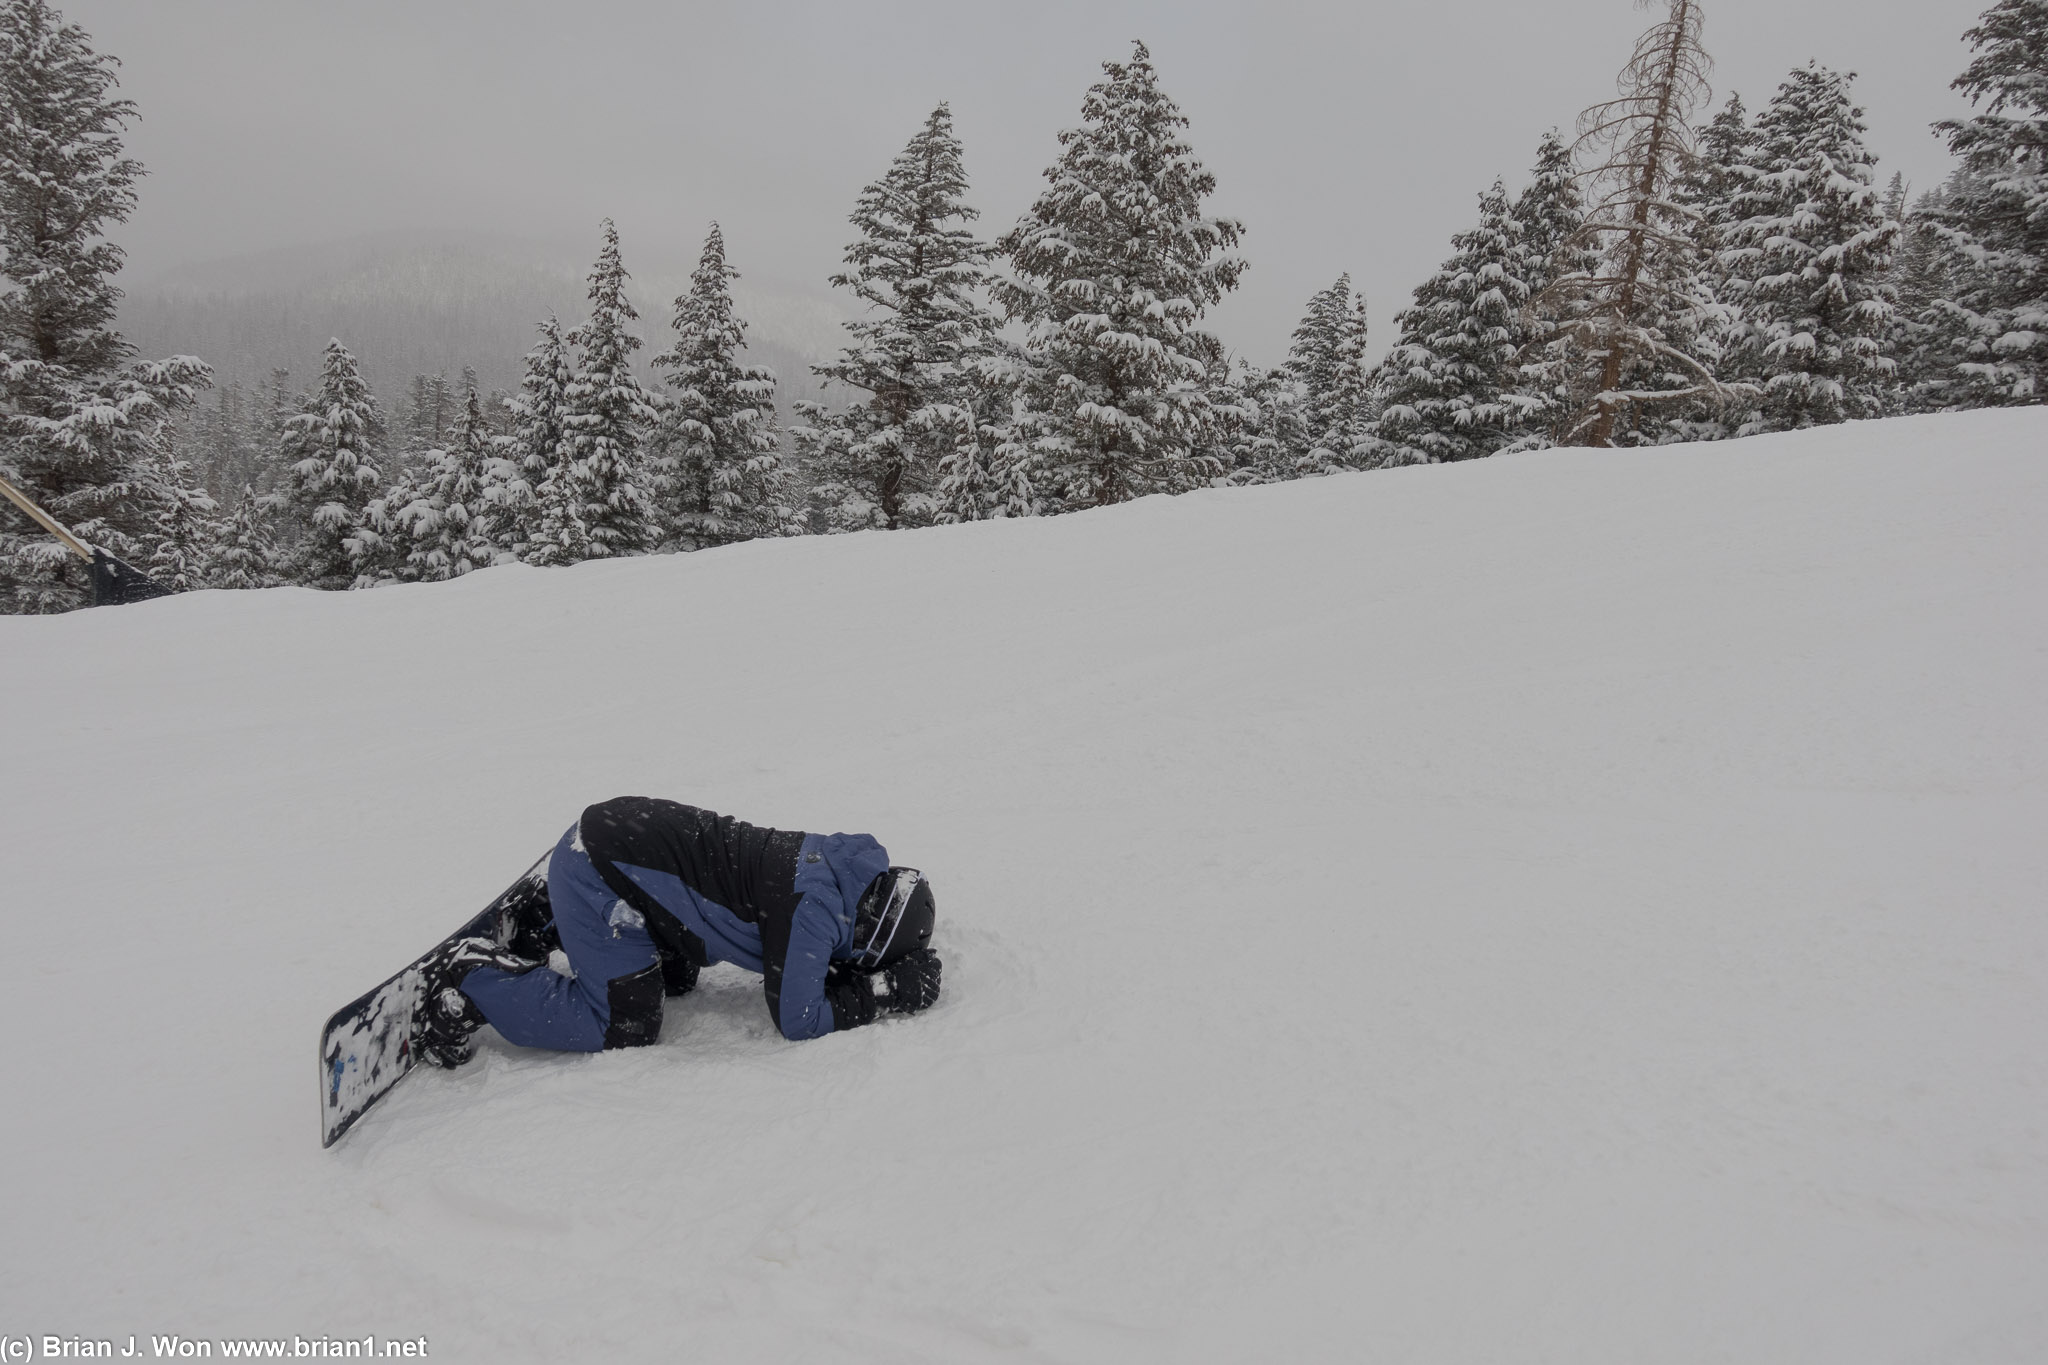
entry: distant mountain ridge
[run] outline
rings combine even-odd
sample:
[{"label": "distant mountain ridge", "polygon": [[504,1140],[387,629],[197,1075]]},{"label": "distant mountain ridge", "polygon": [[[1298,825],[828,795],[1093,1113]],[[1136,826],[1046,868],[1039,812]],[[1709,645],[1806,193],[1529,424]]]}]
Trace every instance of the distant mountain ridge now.
[{"label": "distant mountain ridge", "polygon": [[[119,326],[144,357],[191,353],[213,365],[219,382],[266,385],[273,367],[287,367],[297,389],[314,382],[326,342],[337,336],[352,349],[386,412],[395,412],[414,373],[458,375],[464,365],[475,367],[482,390],[515,390],[538,323],[551,313],[572,328],[585,316],[585,263],[564,247],[505,239],[439,239],[386,234],[248,254],[177,267],[125,284]],[[822,284],[814,290],[743,276],[733,287],[739,309],[750,325],[748,359],[776,370],[785,416],[793,399],[818,395],[809,369],[842,346],[848,307]],[[634,277],[631,297],[641,316],[642,364],[668,347],[673,298],[688,289],[690,264],[657,263]]]}]

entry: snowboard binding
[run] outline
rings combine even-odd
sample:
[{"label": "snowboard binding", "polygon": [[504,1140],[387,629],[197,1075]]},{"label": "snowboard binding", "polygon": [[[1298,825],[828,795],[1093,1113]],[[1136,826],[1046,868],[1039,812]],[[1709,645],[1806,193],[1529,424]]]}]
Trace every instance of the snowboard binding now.
[{"label": "snowboard binding", "polygon": [[539,961],[521,956],[485,937],[455,939],[421,965],[421,998],[414,1014],[412,1043],[415,1056],[448,1070],[472,1061],[476,1050],[474,1035],[485,1021],[480,1010],[461,989],[462,980],[479,967],[490,967],[516,975],[539,967]]}]

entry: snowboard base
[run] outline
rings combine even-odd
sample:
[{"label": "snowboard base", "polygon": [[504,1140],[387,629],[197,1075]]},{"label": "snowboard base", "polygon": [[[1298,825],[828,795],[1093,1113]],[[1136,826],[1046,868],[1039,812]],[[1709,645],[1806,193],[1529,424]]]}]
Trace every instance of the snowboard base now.
[{"label": "snowboard base", "polygon": [[456,938],[485,937],[503,947],[540,947],[539,939],[552,919],[546,892],[546,856],[491,904],[407,966],[332,1015],[322,1030],[319,1049],[323,1149],[334,1144],[420,1062],[412,1046],[412,1024],[423,1002],[424,964]]}]

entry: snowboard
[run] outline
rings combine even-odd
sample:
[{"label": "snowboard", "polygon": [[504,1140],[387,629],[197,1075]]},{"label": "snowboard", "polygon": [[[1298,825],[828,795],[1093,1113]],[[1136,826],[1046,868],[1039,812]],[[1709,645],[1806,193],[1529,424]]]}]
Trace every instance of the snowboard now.
[{"label": "snowboard", "polygon": [[424,1000],[424,965],[455,939],[482,937],[526,955],[546,957],[545,937],[552,922],[546,887],[546,856],[493,902],[403,969],[331,1015],[321,1033],[319,1056],[323,1148],[332,1146],[370,1109],[392,1091],[419,1062],[412,1046],[413,1021]]}]

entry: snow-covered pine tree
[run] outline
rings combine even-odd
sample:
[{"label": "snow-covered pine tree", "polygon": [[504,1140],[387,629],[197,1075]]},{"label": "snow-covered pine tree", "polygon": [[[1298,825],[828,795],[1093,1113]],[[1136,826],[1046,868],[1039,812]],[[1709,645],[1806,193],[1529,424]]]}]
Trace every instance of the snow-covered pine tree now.
[{"label": "snow-covered pine tree", "polygon": [[1935,124],[1966,172],[1951,182],[1933,219],[1959,259],[1951,298],[1937,320],[1954,369],[1944,401],[1951,405],[1995,405],[2048,402],[2048,0],[1998,0],[1964,36],[1974,49],[1974,60],[1952,84],[1983,111],[1970,118]]},{"label": "snow-covered pine tree", "polygon": [[[1255,440],[1267,425],[1266,413],[1251,389],[1256,377],[1250,366],[1234,360],[1217,342],[1207,358],[1208,380],[1205,393],[1212,415],[1208,448],[1197,451],[1200,457],[1219,472],[1211,478],[1212,485],[1229,482],[1248,440]],[[1300,471],[1289,469],[1284,477],[1297,477]]]},{"label": "snow-covered pine tree", "polygon": [[1863,137],[1862,113],[1850,102],[1847,77],[1811,63],[1794,71],[1758,119],[1753,161],[1733,199],[1728,226],[1719,233],[1727,302],[1740,311],[1739,340],[1727,356],[1727,369],[1760,387],[1755,407],[1736,434],[1793,429],[1883,415],[1894,380],[1894,294],[1888,276],[1900,225],[1885,213]]},{"label": "snow-covered pine tree", "polygon": [[1511,214],[1519,230],[1523,277],[1531,295],[1520,324],[1521,342],[1510,380],[1512,391],[1524,401],[1509,428],[1514,446],[1531,449],[1562,441],[1569,418],[1581,408],[1586,395],[1573,389],[1588,368],[1574,350],[1575,322],[1581,317],[1585,300],[1559,287],[1563,280],[1586,277],[1597,262],[1587,240],[1585,207],[1569,144],[1553,129],[1543,135],[1528,183],[1515,200]]},{"label": "snow-covered pine tree", "polygon": [[193,466],[183,458],[166,430],[159,440],[150,474],[159,495],[149,536],[150,554],[145,568],[151,579],[174,592],[209,586],[209,568],[217,553],[221,533],[217,503],[199,482]]},{"label": "snow-covered pine tree", "polygon": [[1737,219],[1736,198],[1755,177],[1756,132],[1740,94],[1732,94],[1719,113],[1696,133],[1692,154],[1672,190],[1672,199],[1692,227],[1699,300],[1692,327],[1698,339],[1695,355],[1710,363],[1720,384],[1686,401],[1665,404],[1653,420],[1656,440],[1719,440],[1734,436],[1749,419],[1756,400],[1755,376],[1742,374],[1743,320],[1731,284],[1725,251]]},{"label": "snow-covered pine tree", "polygon": [[552,315],[538,326],[540,340],[527,355],[519,393],[506,402],[512,425],[503,463],[492,467],[490,493],[495,512],[491,525],[499,550],[522,559],[542,520],[543,488],[551,498],[568,487],[554,474],[561,467],[563,422],[568,390],[575,379],[574,367],[558,322]]},{"label": "snow-covered pine tree", "polygon": [[366,588],[394,582],[413,582],[417,575],[412,561],[414,524],[430,471],[443,452],[424,449],[403,460],[393,459],[381,475],[376,493],[366,502],[343,546],[355,572],[354,587]]},{"label": "snow-covered pine tree", "polygon": [[255,589],[275,586],[283,581],[279,556],[271,528],[271,499],[257,493],[252,484],[244,484],[234,514],[222,527],[207,574],[209,585],[221,589]]},{"label": "snow-covered pine tree", "polygon": [[1890,279],[1898,295],[1896,352],[1900,367],[1901,407],[1907,411],[1937,411],[1968,391],[1968,382],[1959,370],[1973,338],[1971,328],[1960,324],[1954,299],[1969,273],[1969,264],[1941,223],[1946,202],[1945,188],[1922,193],[1903,218],[1899,249],[1894,255]]},{"label": "snow-covered pine tree", "polygon": [[365,512],[383,479],[372,441],[379,424],[376,402],[362,377],[355,357],[339,339],[331,339],[324,352],[321,382],[302,413],[286,421],[279,454],[288,471],[283,500],[293,541],[291,557],[293,580],[308,586],[338,590],[352,585],[376,538],[365,536]]},{"label": "snow-covered pine tree", "polygon": [[[122,130],[137,115],[132,102],[114,97],[116,59],[93,50],[89,36],[43,0],[0,0],[0,473],[85,541],[138,563],[146,559],[157,512],[174,491],[162,485],[158,446],[164,422],[210,380],[207,367],[189,356],[131,365],[132,349],[114,329],[122,251],[103,235],[132,212],[141,164],[123,155]],[[88,602],[88,580],[76,560],[9,503],[0,502],[0,611],[58,611]]]},{"label": "snow-covered pine tree", "polygon": [[1006,508],[1044,498],[1060,509],[1112,503],[1153,492],[1175,492],[1205,484],[1222,474],[1209,395],[1211,341],[1199,329],[1205,310],[1236,285],[1247,265],[1231,252],[1243,233],[1238,221],[1204,216],[1201,203],[1216,187],[1183,135],[1188,120],[1160,87],[1147,50],[1138,42],[1128,63],[1104,63],[1106,78],[1087,92],[1080,127],[1061,133],[1061,159],[1044,173],[1050,185],[998,244],[1015,270],[995,291],[1010,318],[1028,323],[1031,368],[1024,386],[1018,428],[999,461]]},{"label": "snow-covered pine tree", "polygon": [[1365,303],[1362,297],[1354,297],[1348,272],[1311,298],[1307,313],[1295,331],[1283,373],[1298,390],[1293,396],[1281,393],[1270,376],[1248,374],[1248,394],[1262,409],[1255,439],[1289,444],[1286,461],[1294,476],[1314,476],[1356,466],[1355,449],[1364,436],[1371,398],[1367,387]]},{"label": "snow-covered pine tree", "polygon": [[408,383],[405,401],[405,412],[402,429],[401,448],[409,450],[424,450],[433,444],[429,433],[422,428],[430,423],[425,415],[430,403],[427,388],[428,376],[421,372],[415,372]]},{"label": "snow-covered pine tree", "polygon": [[1537,403],[1513,388],[1515,360],[1522,348],[1524,318],[1529,298],[1518,224],[1511,213],[1504,185],[1499,181],[1481,198],[1479,225],[1453,238],[1453,256],[1415,291],[1414,303],[1397,317],[1401,337],[1381,366],[1377,399],[1380,413],[1369,438],[1367,463],[1376,467],[1457,461],[1488,456],[1508,443]]},{"label": "snow-covered pine tree", "polygon": [[[1879,201],[1884,216],[1900,223],[1902,237],[1905,223],[1911,212],[1908,187],[1902,172],[1894,172]],[[1897,262],[1897,252],[1892,257],[1892,269],[1887,273],[1895,273]]]},{"label": "snow-covered pine tree", "polygon": [[1244,362],[1230,384],[1211,390],[1211,405],[1233,405],[1238,419],[1226,425],[1226,481],[1233,486],[1250,486],[1288,481],[1303,475],[1302,463],[1313,454],[1327,455],[1310,436],[1304,385],[1284,366],[1266,370]]},{"label": "snow-covered pine tree", "polygon": [[1883,215],[1899,223],[1899,231],[1885,274],[1885,281],[1892,291],[1894,308],[1887,348],[1896,364],[1887,395],[1887,412],[1898,413],[1911,411],[1911,390],[1917,377],[1908,367],[1914,347],[1913,310],[1909,308],[1901,283],[1912,232],[1912,206],[1908,184],[1902,172],[1894,172],[1887,183],[1881,201]]},{"label": "snow-covered pine tree", "polygon": [[1284,371],[1303,387],[1312,408],[1318,397],[1332,390],[1337,361],[1336,356],[1343,319],[1351,298],[1351,278],[1347,271],[1332,285],[1313,294],[1302,319],[1293,332]]},{"label": "snow-covered pine tree", "polygon": [[1592,264],[1585,241],[1585,206],[1570,146],[1554,128],[1543,133],[1528,183],[1514,199],[1511,215],[1519,230],[1519,243],[1523,258],[1522,274],[1533,295],[1544,296],[1560,278],[1584,271]]},{"label": "snow-covered pine tree", "polygon": [[491,469],[499,457],[477,394],[472,387],[468,392],[447,449],[434,451],[419,493],[405,511],[408,535],[407,561],[412,579],[440,582],[495,563],[499,553],[491,530]]},{"label": "snow-covered pine tree", "polygon": [[689,291],[675,300],[675,343],[653,363],[668,372],[669,393],[659,432],[659,477],[656,484],[656,513],[667,543],[690,551],[764,536],[800,533],[802,528],[793,481],[782,460],[775,404],[777,378],[771,369],[743,364],[746,324],[737,314],[729,285],[739,274],[727,261],[722,230],[713,222]]},{"label": "snow-covered pine tree", "polygon": [[949,449],[938,457],[936,488],[931,496],[933,523],[950,524],[1009,516],[1013,505],[1005,492],[1006,464],[1005,449],[1015,430],[1018,401],[1024,377],[1031,370],[1020,345],[995,335],[981,351],[960,361],[955,381],[953,400],[964,408],[968,420]]},{"label": "snow-covered pine tree", "polygon": [[864,188],[849,219],[860,235],[845,249],[845,270],[831,278],[866,304],[866,315],[846,324],[853,341],[832,364],[813,367],[814,374],[867,396],[848,411],[833,414],[813,402],[797,405],[805,425],[794,429],[832,529],[894,528],[937,520],[942,500],[951,518],[979,510],[986,485],[986,460],[976,421],[986,363],[996,350],[996,320],[983,301],[994,249],[970,230],[979,213],[965,202],[967,178],[949,107],[941,102],[880,179]]},{"label": "snow-covered pine tree", "polygon": [[1701,44],[1702,17],[1698,0],[1665,0],[1667,17],[1644,32],[1618,79],[1619,95],[1582,113],[1575,153],[1581,164],[1592,162],[1581,183],[1589,186],[1585,243],[1595,249],[1597,264],[1561,279],[1550,292],[1565,313],[1563,339],[1585,367],[1567,386],[1582,406],[1563,423],[1564,440],[1596,446],[1637,443],[1663,436],[1663,415],[1720,396],[1711,331],[1713,306],[1700,275],[1695,216],[1680,200],[1676,188],[1691,158],[1693,113],[1708,99],[1711,61]]},{"label": "snow-covered pine tree", "polygon": [[973,421],[939,460],[936,486],[930,498],[931,519],[934,524],[953,524],[992,518],[996,483],[995,452],[1002,428]]},{"label": "snow-covered pine tree", "polygon": [[1675,194],[1692,209],[1703,259],[1703,277],[1712,285],[1720,285],[1727,277],[1718,255],[1726,245],[1725,237],[1740,218],[1735,206],[1736,197],[1749,188],[1757,153],[1758,133],[1738,92],[1732,93],[1723,107],[1697,134],[1693,157],[1680,180]]},{"label": "snow-covered pine tree", "polygon": [[1060,510],[1041,489],[1052,481],[1040,462],[1039,451],[1028,437],[1020,402],[1012,421],[1001,428],[993,449],[987,481],[988,519],[1034,517]]},{"label": "snow-covered pine tree", "polygon": [[561,456],[542,488],[539,523],[527,553],[527,562],[551,565],[639,553],[652,536],[650,496],[645,485],[645,441],[661,415],[633,372],[631,356],[641,343],[628,327],[638,316],[627,298],[617,232],[611,220],[603,221],[604,245],[590,276],[591,318],[569,339],[581,349],[581,362],[563,395]]},{"label": "snow-covered pine tree", "polygon": [[190,434],[190,446],[201,482],[217,499],[228,498],[245,483],[263,482],[266,489],[275,469],[271,459],[272,441],[251,393],[238,381],[231,381],[216,388],[214,404],[195,410],[183,425]]},{"label": "snow-covered pine tree", "polygon": [[429,377],[425,373],[415,372],[408,385],[401,448],[410,454],[433,448],[438,444],[435,422],[432,414],[433,400],[429,387]]},{"label": "snow-covered pine tree", "polygon": [[1362,292],[1354,292],[1341,324],[1333,388],[1322,413],[1324,427],[1320,442],[1338,456],[1335,467],[1299,471],[1321,473],[1366,467],[1371,453],[1371,436],[1377,413],[1375,394],[1377,371],[1370,358],[1370,338],[1367,300]]},{"label": "snow-covered pine tree", "polygon": [[280,440],[287,422],[302,410],[309,395],[300,392],[295,398],[291,382],[291,371],[284,367],[273,367],[270,371],[270,384],[266,391],[268,409],[264,426],[271,446],[275,447]]}]

